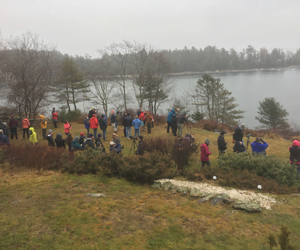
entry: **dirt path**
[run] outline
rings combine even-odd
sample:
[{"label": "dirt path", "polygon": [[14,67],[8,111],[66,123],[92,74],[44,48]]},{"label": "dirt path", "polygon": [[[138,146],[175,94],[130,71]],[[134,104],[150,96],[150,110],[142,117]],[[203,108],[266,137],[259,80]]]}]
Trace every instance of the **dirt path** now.
[{"label": "dirt path", "polygon": [[215,193],[219,194],[224,193],[228,194],[232,199],[236,199],[242,201],[254,201],[260,204],[260,206],[268,210],[271,210],[271,206],[276,203],[276,200],[270,195],[258,193],[251,191],[234,189],[234,188],[227,189],[209,184],[205,182],[203,183],[199,183],[187,181],[181,181],[170,179],[160,179],[162,180],[157,180],[162,184],[168,181],[172,183],[173,185],[182,187],[193,188],[199,189],[201,192],[210,193]]}]

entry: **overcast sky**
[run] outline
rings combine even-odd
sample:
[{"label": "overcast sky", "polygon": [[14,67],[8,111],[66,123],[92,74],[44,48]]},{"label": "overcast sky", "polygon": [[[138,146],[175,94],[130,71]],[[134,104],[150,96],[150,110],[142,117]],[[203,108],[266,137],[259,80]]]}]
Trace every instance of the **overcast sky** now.
[{"label": "overcast sky", "polygon": [[300,17],[299,13],[300,7],[300,0],[181,0],[0,0],[0,29],[3,37],[16,36],[28,31],[39,35],[45,42],[55,44],[60,52],[72,55],[83,55],[88,54],[94,57],[98,57],[97,49],[124,40],[136,40],[137,42],[151,44],[160,49],[181,49],[185,46],[189,47],[203,48],[208,45],[214,45],[220,48],[229,49],[233,47],[239,51],[250,44],[257,49],[264,47],[270,50],[276,47],[295,52],[300,46]]}]

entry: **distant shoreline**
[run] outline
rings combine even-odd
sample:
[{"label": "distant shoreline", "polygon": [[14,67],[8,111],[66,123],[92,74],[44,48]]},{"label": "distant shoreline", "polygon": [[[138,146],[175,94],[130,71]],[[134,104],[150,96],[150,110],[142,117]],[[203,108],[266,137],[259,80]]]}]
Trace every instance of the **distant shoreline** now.
[{"label": "distant shoreline", "polygon": [[220,70],[212,71],[196,72],[188,71],[177,73],[170,73],[169,76],[187,76],[194,75],[209,74],[213,74],[232,73],[240,73],[247,72],[266,71],[282,71],[284,70],[296,68],[296,69],[300,68],[300,66],[296,65],[295,66],[291,66],[278,68],[257,68],[253,69],[237,70]]}]

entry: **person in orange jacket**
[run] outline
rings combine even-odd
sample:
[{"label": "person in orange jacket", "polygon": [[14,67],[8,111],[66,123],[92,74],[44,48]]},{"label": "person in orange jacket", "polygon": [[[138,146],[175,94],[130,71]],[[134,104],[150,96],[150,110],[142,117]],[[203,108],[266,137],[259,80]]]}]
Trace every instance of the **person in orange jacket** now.
[{"label": "person in orange jacket", "polygon": [[68,124],[70,123],[66,120],[64,123],[64,133],[68,136],[70,132],[71,127],[72,129],[71,124]]},{"label": "person in orange jacket", "polygon": [[30,123],[26,115],[22,116],[24,117],[22,121],[23,133],[23,139],[25,139],[25,132],[27,135],[28,140],[29,138],[29,131]]},{"label": "person in orange jacket", "polygon": [[94,138],[97,138],[97,129],[99,125],[98,120],[96,117],[96,114],[93,114],[93,116],[90,120],[90,128],[94,130]]}]

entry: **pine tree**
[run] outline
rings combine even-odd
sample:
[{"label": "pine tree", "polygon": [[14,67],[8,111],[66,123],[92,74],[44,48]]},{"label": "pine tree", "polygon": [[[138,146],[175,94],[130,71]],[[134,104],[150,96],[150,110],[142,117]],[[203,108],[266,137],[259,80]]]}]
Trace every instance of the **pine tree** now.
[{"label": "pine tree", "polygon": [[72,58],[66,57],[63,62],[61,66],[61,70],[58,76],[58,79],[52,89],[55,93],[59,93],[56,96],[59,102],[66,103],[69,113],[71,110],[71,106],[73,103],[75,111],[77,108],[76,104],[82,100],[83,98],[87,98],[87,93],[90,92],[89,87],[90,86],[85,80],[85,75],[79,71],[78,66]]}]

